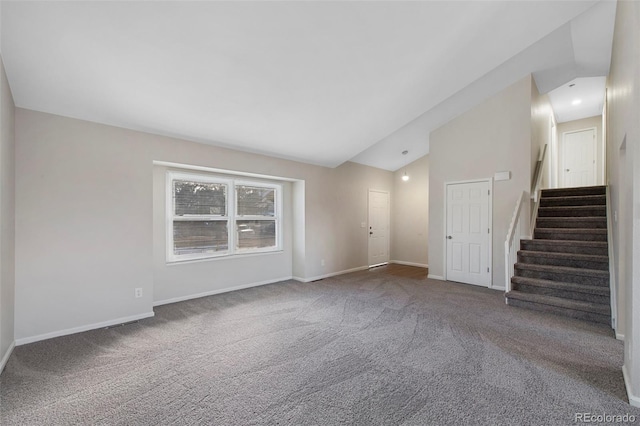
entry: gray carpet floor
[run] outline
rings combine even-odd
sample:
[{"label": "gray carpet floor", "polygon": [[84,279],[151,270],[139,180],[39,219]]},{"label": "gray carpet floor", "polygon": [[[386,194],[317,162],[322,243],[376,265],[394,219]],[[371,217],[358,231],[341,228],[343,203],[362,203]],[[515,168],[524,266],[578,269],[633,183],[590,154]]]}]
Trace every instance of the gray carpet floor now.
[{"label": "gray carpet floor", "polygon": [[621,371],[623,346],[606,326],[506,306],[501,292],[471,286],[396,275],[393,269],[380,268],[304,284],[290,281],[158,307],[155,317],[133,324],[77,334],[17,347],[0,378],[0,423],[4,426],[17,424],[36,425],[207,425],[324,425],[345,424],[368,425],[535,425],[574,424],[574,413],[634,414],[640,424],[640,410],[628,405]]}]

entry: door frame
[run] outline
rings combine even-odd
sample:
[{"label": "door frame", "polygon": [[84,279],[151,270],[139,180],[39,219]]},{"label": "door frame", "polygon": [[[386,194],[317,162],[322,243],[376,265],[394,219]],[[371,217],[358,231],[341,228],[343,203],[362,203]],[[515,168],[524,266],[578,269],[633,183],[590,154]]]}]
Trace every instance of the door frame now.
[{"label": "door frame", "polygon": [[[594,170],[593,175],[595,180],[594,185],[599,185],[600,175],[597,173],[598,167],[598,138],[597,127],[586,127],[586,128],[563,132],[562,133],[559,149],[561,157],[561,162],[558,172],[559,177],[558,188],[567,188],[565,181],[565,176],[564,172],[566,169],[565,165],[566,161],[565,148],[565,135],[569,134],[582,132],[592,130],[593,132],[595,142],[594,145]],[[604,164],[602,168],[604,171]]]},{"label": "door frame", "polygon": [[558,188],[558,173],[559,169],[558,160],[558,125],[552,113],[550,116],[550,123],[549,148],[547,153],[548,157],[547,161],[548,169],[548,180],[549,188]]},{"label": "door frame", "polygon": [[493,263],[493,216],[492,212],[493,208],[494,186],[494,181],[492,177],[488,178],[457,181],[448,181],[444,182],[444,207],[442,244],[443,262],[443,277],[446,282],[447,280],[447,238],[446,240],[447,232],[447,186],[452,185],[474,183],[485,182],[489,184],[489,190],[490,190],[488,207],[489,235],[489,244],[487,253],[488,259],[487,263],[490,269],[489,276],[489,282],[487,288],[500,290],[504,291],[504,288],[494,287],[493,272],[494,272]]},{"label": "door frame", "polygon": [[[391,212],[391,198],[390,191],[380,190],[376,189],[368,188],[367,195],[367,259],[367,263],[368,267],[372,267],[384,265],[389,263],[390,257],[390,248],[391,230],[390,226],[391,218],[390,216]],[[370,225],[370,193],[372,192],[383,193],[387,195],[388,202],[387,205],[387,233],[388,231],[387,240],[387,254],[389,259],[385,262],[380,263],[376,264],[369,264],[371,256],[370,249],[370,238],[368,233]]]}]

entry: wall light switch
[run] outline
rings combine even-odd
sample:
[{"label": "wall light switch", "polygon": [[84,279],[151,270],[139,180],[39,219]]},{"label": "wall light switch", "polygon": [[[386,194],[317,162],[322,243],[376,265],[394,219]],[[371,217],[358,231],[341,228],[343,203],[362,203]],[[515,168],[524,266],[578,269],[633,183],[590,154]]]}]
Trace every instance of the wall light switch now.
[{"label": "wall light switch", "polygon": [[366,222],[361,222],[361,228],[366,228]]},{"label": "wall light switch", "polygon": [[494,175],[494,179],[495,181],[499,181],[510,180],[511,176],[510,175],[510,171],[505,171],[501,172],[496,172]]}]

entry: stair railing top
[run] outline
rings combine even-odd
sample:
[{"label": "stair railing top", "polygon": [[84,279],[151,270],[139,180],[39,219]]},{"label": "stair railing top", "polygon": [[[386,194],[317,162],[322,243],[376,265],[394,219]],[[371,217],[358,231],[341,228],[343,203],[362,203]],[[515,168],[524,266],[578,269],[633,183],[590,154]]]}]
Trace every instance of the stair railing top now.
[{"label": "stair railing top", "polygon": [[536,202],[538,202],[540,195],[542,180],[544,164],[546,159],[547,144],[545,144],[542,151],[542,154],[536,165],[532,182],[531,194],[531,198]]},{"label": "stair railing top", "polygon": [[527,197],[527,192],[523,191],[517,201],[507,234],[505,242],[505,280],[506,278],[505,289],[508,293],[511,289],[511,285],[510,281],[513,274],[513,265],[515,262],[515,254],[518,248],[514,248],[514,241],[517,237],[518,239],[522,237],[522,219],[521,219],[524,202]]},{"label": "stair railing top", "polygon": [[539,204],[541,193],[542,179],[545,160],[546,160],[547,144],[545,144],[542,153],[541,157],[537,164],[535,172],[532,191],[531,195],[532,203],[532,207],[530,221],[530,230],[534,230],[538,214]]}]

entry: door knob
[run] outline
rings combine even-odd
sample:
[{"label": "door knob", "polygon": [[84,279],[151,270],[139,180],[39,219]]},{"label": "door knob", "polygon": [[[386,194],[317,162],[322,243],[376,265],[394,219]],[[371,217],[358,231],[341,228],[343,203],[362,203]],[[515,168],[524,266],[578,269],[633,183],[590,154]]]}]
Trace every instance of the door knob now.
[{"label": "door knob", "polygon": [[374,232],[369,232],[370,235],[374,234],[372,233]]},{"label": "door knob", "polygon": [[571,169],[566,169],[566,172],[569,172],[570,170]]},{"label": "door knob", "polygon": [[448,236],[445,238],[449,239],[452,239],[452,236]]}]

